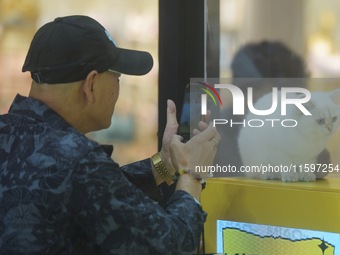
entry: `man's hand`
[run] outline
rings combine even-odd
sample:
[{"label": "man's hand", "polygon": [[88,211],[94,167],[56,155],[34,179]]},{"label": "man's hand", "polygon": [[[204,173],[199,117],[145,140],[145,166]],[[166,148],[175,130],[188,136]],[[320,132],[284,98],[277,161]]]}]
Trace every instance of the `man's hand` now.
[{"label": "man's hand", "polygon": [[173,165],[172,162],[170,152],[170,142],[173,136],[177,134],[178,128],[178,124],[176,116],[176,107],[175,103],[171,100],[167,100],[167,121],[163,136],[162,143],[162,147],[160,153],[162,159],[169,172],[173,175],[175,174],[176,170]]},{"label": "man's hand", "polygon": [[[217,150],[217,146],[221,138],[215,127],[214,128],[211,122],[207,128],[205,123],[201,123],[205,129],[202,131],[197,130],[197,134],[190,139],[187,143],[181,143],[181,137],[177,135],[173,135],[170,145],[170,149],[173,167],[174,166],[178,171],[179,169],[195,171],[196,166],[208,166],[212,164]],[[203,178],[207,178],[209,173],[195,172],[199,177]]]},{"label": "man's hand", "polygon": [[[163,162],[170,173],[173,176],[178,169],[192,169],[196,165],[208,165],[212,163],[216,152],[217,145],[220,140],[220,136],[215,128],[203,121],[199,122],[197,127],[193,132],[194,137],[190,139],[187,143],[182,143],[183,138],[177,134],[178,128],[179,127],[176,116],[176,104],[171,100],[167,100],[167,121],[162,140],[162,147],[160,153]],[[208,118],[211,112],[209,112]]]}]

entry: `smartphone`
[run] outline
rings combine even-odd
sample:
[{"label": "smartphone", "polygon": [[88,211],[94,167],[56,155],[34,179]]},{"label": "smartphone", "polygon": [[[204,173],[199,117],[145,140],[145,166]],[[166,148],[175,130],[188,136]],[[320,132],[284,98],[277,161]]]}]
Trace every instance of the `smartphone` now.
[{"label": "smartphone", "polygon": [[195,128],[197,128],[198,122],[204,118],[201,114],[201,95],[204,93],[197,84],[191,84],[189,83],[185,89],[183,102],[181,110],[178,134],[183,137],[183,142],[186,142],[192,137],[193,133],[192,133]]}]

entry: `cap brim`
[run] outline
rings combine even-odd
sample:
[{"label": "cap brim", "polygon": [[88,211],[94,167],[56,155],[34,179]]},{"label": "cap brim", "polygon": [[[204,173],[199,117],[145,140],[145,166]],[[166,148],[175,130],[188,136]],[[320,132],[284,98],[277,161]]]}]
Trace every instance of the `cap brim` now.
[{"label": "cap brim", "polygon": [[124,74],[133,75],[143,75],[147,73],[152,69],[153,65],[153,59],[150,53],[144,51],[140,51],[118,48],[117,48],[119,51],[119,55],[118,59],[116,59],[114,64],[111,68],[116,71]]}]

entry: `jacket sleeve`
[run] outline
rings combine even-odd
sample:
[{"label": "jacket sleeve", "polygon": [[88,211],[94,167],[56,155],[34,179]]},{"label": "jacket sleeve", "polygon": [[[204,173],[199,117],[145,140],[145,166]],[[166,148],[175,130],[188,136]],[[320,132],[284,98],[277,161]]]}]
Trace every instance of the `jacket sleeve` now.
[{"label": "jacket sleeve", "polygon": [[[175,184],[169,186],[164,183],[158,186],[156,185],[153,174],[152,175],[151,163],[150,159],[146,159],[130,164],[121,167],[122,172],[128,180],[140,189],[148,196],[155,201],[157,201],[162,207],[173,193],[175,189]],[[110,157],[113,151],[113,145],[100,145],[104,152]]]},{"label": "jacket sleeve", "polygon": [[147,159],[130,164],[121,167],[121,170],[127,179],[141,190],[148,196],[152,199],[156,201],[160,201],[162,198],[162,193],[158,186],[157,185],[154,178],[151,167],[150,159]]},{"label": "jacket sleeve", "polygon": [[158,186],[155,182],[154,176],[152,172],[151,162],[150,159],[146,159],[127,165],[121,167],[121,169],[126,178],[140,189],[148,196],[152,199],[156,201],[162,206],[164,206],[174,192],[177,184],[173,184],[169,186],[164,182]]},{"label": "jacket sleeve", "polygon": [[[103,155],[90,153],[87,157],[83,158],[79,164],[78,175],[74,177],[74,187],[68,208],[77,216],[75,220],[85,224],[81,226],[90,237],[94,246],[100,247],[102,254],[190,254],[198,246],[204,218],[201,206],[195,202],[191,195],[183,191],[175,191],[162,208],[127,179],[115,163]],[[129,170],[136,169],[147,162],[141,162],[129,168]]]}]

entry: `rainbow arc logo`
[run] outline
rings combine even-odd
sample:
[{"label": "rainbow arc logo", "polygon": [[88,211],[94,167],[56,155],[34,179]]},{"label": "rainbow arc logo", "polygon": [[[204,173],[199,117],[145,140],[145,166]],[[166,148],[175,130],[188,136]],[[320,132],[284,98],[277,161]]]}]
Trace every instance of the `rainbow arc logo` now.
[{"label": "rainbow arc logo", "polygon": [[197,82],[198,84],[196,85],[201,86],[203,86],[199,89],[206,93],[201,95],[201,113],[202,115],[206,115],[207,113],[207,94],[211,98],[215,105],[216,107],[217,105],[217,99],[221,107],[222,105],[222,101],[220,96],[216,89],[212,86],[207,83],[203,82]]}]

